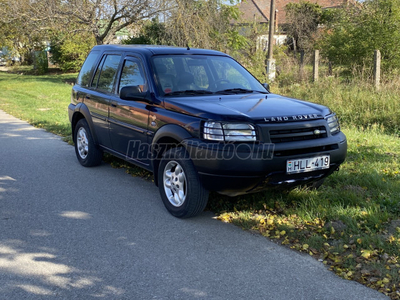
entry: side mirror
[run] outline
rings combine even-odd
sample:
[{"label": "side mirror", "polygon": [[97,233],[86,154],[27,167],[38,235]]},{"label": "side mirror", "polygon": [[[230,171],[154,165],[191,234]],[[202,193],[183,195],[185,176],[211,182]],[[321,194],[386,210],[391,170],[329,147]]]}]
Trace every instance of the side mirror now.
[{"label": "side mirror", "polygon": [[262,85],[269,93],[270,91],[270,87],[268,83],[263,83]]},{"label": "side mirror", "polygon": [[146,98],[146,97],[148,93],[146,92],[142,92],[139,86],[126,86],[122,88],[120,92],[120,98],[124,100],[130,100],[134,101],[136,100],[140,100],[144,101],[149,102]]}]

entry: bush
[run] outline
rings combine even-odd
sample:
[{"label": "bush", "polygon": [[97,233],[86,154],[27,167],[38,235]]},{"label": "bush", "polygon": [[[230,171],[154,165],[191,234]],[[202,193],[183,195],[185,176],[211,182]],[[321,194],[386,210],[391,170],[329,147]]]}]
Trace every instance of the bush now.
[{"label": "bush", "polygon": [[59,68],[64,71],[78,71],[82,65],[87,55],[91,49],[96,44],[93,36],[87,33],[81,33],[72,36],[60,35],[56,38],[51,41],[51,49],[50,51],[52,55],[51,60],[53,63],[58,64]]}]

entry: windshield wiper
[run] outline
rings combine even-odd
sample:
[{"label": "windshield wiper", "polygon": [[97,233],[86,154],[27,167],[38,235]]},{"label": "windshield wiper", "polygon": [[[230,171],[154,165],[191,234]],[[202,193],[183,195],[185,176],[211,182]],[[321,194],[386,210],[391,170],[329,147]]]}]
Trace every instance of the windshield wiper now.
[{"label": "windshield wiper", "polygon": [[205,90],[186,90],[184,91],[176,91],[164,94],[166,95],[164,96],[169,96],[186,95],[198,95],[213,94],[213,92]]},{"label": "windshield wiper", "polygon": [[268,94],[268,92],[251,90],[242,88],[233,88],[231,89],[227,89],[215,92],[217,93],[215,94],[230,94],[247,93],[259,93]]}]

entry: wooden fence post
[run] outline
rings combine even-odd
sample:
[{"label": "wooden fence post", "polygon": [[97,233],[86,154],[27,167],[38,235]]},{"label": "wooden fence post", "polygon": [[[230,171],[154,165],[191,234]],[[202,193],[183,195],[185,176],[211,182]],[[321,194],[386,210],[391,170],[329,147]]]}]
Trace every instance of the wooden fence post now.
[{"label": "wooden fence post", "polygon": [[380,80],[381,58],[381,54],[379,50],[375,50],[374,55],[374,84],[376,89],[379,89],[380,87]]},{"label": "wooden fence post", "polygon": [[313,81],[316,82],[318,81],[319,73],[319,50],[315,50],[314,54],[313,69]]}]

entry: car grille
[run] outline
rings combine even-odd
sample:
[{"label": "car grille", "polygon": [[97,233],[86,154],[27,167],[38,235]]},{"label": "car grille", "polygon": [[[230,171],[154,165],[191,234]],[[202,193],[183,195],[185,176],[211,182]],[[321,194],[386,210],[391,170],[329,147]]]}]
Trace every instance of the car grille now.
[{"label": "car grille", "polygon": [[327,132],[325,126],[319,126],[317,127],[311,127],[291,129],[279,130],[273,130],[269,131],[270,139],[272,143],[276,143],[293,142],[297,141],[310,140],[322,138],[327,138]]}]

